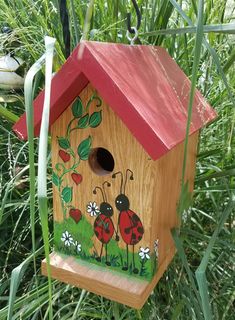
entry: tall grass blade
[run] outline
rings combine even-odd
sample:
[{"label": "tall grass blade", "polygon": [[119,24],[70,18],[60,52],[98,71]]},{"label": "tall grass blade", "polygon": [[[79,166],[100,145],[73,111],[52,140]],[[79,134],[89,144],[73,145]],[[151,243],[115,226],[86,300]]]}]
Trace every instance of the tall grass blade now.
[{"label": "tall grass blade", "polygon": [[78,23],[76,15],[75,6],[74,4],[74,0],[71,0],[71,8],[73,20],[75,34],[76,46],[79,42],[79,36]]},{"label": "tall grass blade", "polygon": [[[193,63],[192,76],[190,94],[188,108],[188,115],[186,129],[186,134],[184,144],[184,154],[182,172],[182,184],[181,189],[180,204],[182,201],[182,197],[184,196],[185,182],[185,176],[187,160],[188,146],[188,141],[190,130],[190,126],[191,122],[194,97],[196,87],[197,79],[197,75],[200,59],[202,45],[203,33],[203,18],[204,2],[203,0],[199,0],[199,7],[198,18],[196,36],[194,51],[194,58]],[[178,213],[182,214],[182,210]]]},{"label": "tall grass blade", "polygon": [[208,282],[205,274],[213,248],[218,237],[218,235],[222,229],[225,223],[235,206],[235,197],[233,201],[232,198],[227,206],[227,207],[223,212],[220,220],[210,240],[203,257],[201,262],[198,268],[195,273],[198,285],[202,303],[202,307],[205,320],[209,320],[214,319],[212,315],[210,299],[209,298]]},{"label": "tall grass blade", "polygon": [[13,270],[11,275],[10,290],[9,298],[8,309],[7,320],[12,320],[13,313],[15,302],[16,294],[18,287],[19,283],[24,275],[25,271],[26,271],[28,266],[31,261],[35,259],[35,255],[36,256],[41,253],[43,248],[40,248],[29,256],[18,266]]},{"label": "tall grass blade", "polygon": [[[165,35],[170,35],[191,33],[195,33],[197,32],[197,28],[192,26],[188,26],[183,28],[167,29],[162,29],[144,33],[140,33],[141,38],[142,37],[148,36]],[[203,28],[203,33],[220,33],[235,34],[235,24],[231,23],[227,24],[211,25],[204,25]]]},{"label": "tall grass blade", "polygon": [[[219,73],[220,74],[225,86],[231,101],[233,105],[234,108],[235,106],[235,98],[234,98],[231,90],[229,85],[225,74],[222,67],[218,56],[216,52],[210,45],[207,40],[203,39],[203,43],[204,45],[210,53],[214,61]],[[186,14],[182,9],[178,3],[174,0],[169,0],[174,6],[175,8],[184,19],[190,26],[194,26],[193,22],[192,21]]]},{"label": "tall grass blade", "polygon": [[49,305],[50,309],[49,314],[49,319],[52,320],[53,316],[52,307],[52,289],[50,267],[49,250],[49,246],[48,217],[47,194],[47,159],[48,139],[49,119],[50,107],[51,85],[52,74],[53,54],[56,39],[49,37],[45,37],[46,55],[46,67],[45,90],[45,94],[43,110],[40,132],[39,147],[38,175],[38,189],[39,209],[41,221],[43,236],[44,245],[47,265],[48,278],[49,292]]},{"label": "tall grass blade", "polygon": [[[44,54],[39,60],[37,60],[29,70],[25,78],[24,88],[25,98],[26,119],[27,127],[28,138],[29,156],[29,168],[30,190],[30,219],[32,238],[32,249],[35,253],[35,192],[36,194],[35,187],[35,169],[34,152],[35,154],[34,145],[34,125],[33,102],[33,82],[34,78],[37,73],[41,68],[45,58]],[[35,268],[36,271],[36,262],[34,262]]]},{"label": "tall grass blade", "polygon": [[0,105],[0,116],[4,117],[4,118],[13,123],[16,123],[19,119],[19,117],[12,112],[10,111],[6,108]]},{"label": "tall grass blade", "polygon": [[[178,234],[178,230],[177,229],[173,229],[171,232],[174,240],[177,251],[184,267],[189,279],[191,287],[194,293],[197,300],[197,302],[201,308],[201,303],[200,296],[197,289],[195,281],[193,275],[192,271],[190,269],[185,252],[183,246],[182,241],[179,236]],[[201,318],[200,313],[197,314],[199,320]],[[197,310],[197,306],[195,306],[195,310]]]},{"label": "tall grass blade", "polygon": [[83,33],[82,40],[87,40],[88,36],[88,32],[90,27],[91,20],[94,4],[94,0],[90,0],[88,6],[86,13],[86,17],[85,19]]}]

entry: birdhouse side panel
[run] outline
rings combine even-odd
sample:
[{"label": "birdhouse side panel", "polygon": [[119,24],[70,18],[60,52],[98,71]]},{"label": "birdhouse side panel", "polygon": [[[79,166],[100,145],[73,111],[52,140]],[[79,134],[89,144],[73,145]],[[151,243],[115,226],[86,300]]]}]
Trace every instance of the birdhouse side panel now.
[{"label": "birdhouse side panel", "polygon": [[154,164],[142,147],[93,87],[89,84],[79,95],[72,105],[68,107],[51,128],[52,140],[52,167],[54,226],[54,242],[56,250],[102,267],[119,272],[124,276],[138,277],[149,281],[154,275],[156,271],[156,257],[151,243],[152,213],[152,198],[154,190]]},{"label": "birdhouse side panel", "polygon": [[[153,200],[153,204],[154,210],[153,217],[152,240],[156,254],[158,258],[158,266],[164,265],[165,270],[175,252],[175,245],[171,233],[171,229],[179,226],[179,216],[177,212],[178,208],[181,190],[181,185],[184,151],[184,142],[177,146],[157,161],[154,163],[156,176],[155,183],[155,188]],[[185,176],[185,182],[188,188],[188,192],[192,193],[193,191],[195,171],[198,137],[198,131],[189,137],[188,146],[187,162]]]}]

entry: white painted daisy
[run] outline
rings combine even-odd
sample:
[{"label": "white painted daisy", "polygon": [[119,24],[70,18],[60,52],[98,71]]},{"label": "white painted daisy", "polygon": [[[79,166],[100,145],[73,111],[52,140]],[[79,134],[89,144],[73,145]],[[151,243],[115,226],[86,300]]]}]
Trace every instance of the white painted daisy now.
[{"label": "white painted daisy", "polygon": [[158,239],[154,241],[154,250],[157,258],[158,256],[159,243],[159,239]]},{"label": "white painted daisy", "polygon": [[142,260],[146,259],[149,260],[150,258],[150,254],[149,256],[150,252],[150,249],[148,247],[146,248],[141,247],[139,251],[139,255]]},{"label": "white painted daisy", "polygon": [[77,240],[76,242],[75,240],[74,245],[78,254],[79,253],[82,251],[81,245]]},{"label": "white painted daisy", "polygon": [[89,213],[91,217],[98,215],[100,212],[98,205],[97,206],[96,202],[89,202],[89,204],[87,206],[87,213]]},{"label": "white painted daisy", "polygon": [[65,246],[69,246],[74,244],[73,237],[72,239],[71,233],[70,235],[68,231],[66,231],[63,233],[62,234],[61,240],[64,242]]}]

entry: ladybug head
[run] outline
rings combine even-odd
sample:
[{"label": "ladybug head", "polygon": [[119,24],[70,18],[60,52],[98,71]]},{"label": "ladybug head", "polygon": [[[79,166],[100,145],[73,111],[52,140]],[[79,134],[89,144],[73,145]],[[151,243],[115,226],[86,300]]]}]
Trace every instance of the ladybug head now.
[{"label": "ladybug head", "polygon": [[101,214],[106,215],[104,216],[111,217],[113,214],[113,209],[111,205],[107,202],[107,197],[105,191],[105,186],[106,184],[109,188],[111,185],[109,182],[105,181],[102,185],[102,188],[97,186],[93,191],[93,194],[97,194],[97,190],[99,190],[101,193],[103,198],[103,202],[100,205],[100,210]]},{"label": "ladybug head", "polygon": [[102,202],[100,205],[100,210],[101,214],[106,215],[104,216],[111,217],[113,214],[113,210],[112,206],[108,203],[106,202]]},{"label": "ladybug head", "polygon": [[123,211],[129,210],[130,204],[129,205],[129,200],[127,196],[123,194],[120,194],[116,197],[115,202],[116,207],[120,212]]}]

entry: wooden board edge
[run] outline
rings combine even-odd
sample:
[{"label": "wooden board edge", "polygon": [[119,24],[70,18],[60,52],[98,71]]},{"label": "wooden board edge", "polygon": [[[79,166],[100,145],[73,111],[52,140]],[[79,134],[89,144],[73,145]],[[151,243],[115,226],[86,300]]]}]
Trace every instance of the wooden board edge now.
[{"label": "wooden board edge", "polygon": [[[101,281],[95,279],[91,282],[89,278],[89,282],[85,275],[84,276],[78,275],[75,277],[73,273],[62,268],[59,268],[51,264],[50,265],[52,278],[56,279],[63,282],[71,285],[75,285],[86,290],[105,297],[106,298],[128,306],[137,309],[141,309],[147,300],[157,283],[159,281],[170,262],[174,256],[176,250],[173,246],[169,251],[165,258],[163,262],[159,267],[158,272],[150,283],[143,282],[142,290],[138,294],[134,294],[129,292],[124,289],[117,288],[115,285],[110,285],[105,284]],[[46,276],[48,275],[47,270],[46,259],[44,259],[41,264],[41,271],[42,275]],[[64,271],[69,276],[64,278]],[[58,253],[53,252],[50,257]],[[70,277],[73,281],[68,281]]]},{"label": "wooden board edge", "polygon": [[[143,305],[142,296],[142,291],[140,294],[136,294],[130,293],[123,289],[118,288],[113,285],[112,284],[108,285],[94,278],[91,282],[91,280],[87,278],[85,274],[83,276],[79,275],[74,276],[74,273],[71,272],[62,268],[59,268],[51,264],[50,263],[51,277],[68,284],[73,285],[86,290],[95,294],[102,296],[106,298],[128,306],[136,309],[140,309]],[[47,269],[46,260],[44,259],[41,263],[41,272],[43,276],[48,276]],[[143,292],[146,285],[146,283],[143,287]],[[66,272],[66,277],[62,274]],[[71,277],[72,281],[68,281]],[[50,255],[50,256],[55,254],[55,252]]]}]

